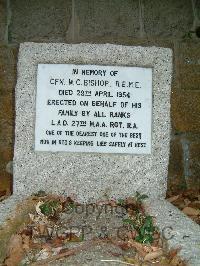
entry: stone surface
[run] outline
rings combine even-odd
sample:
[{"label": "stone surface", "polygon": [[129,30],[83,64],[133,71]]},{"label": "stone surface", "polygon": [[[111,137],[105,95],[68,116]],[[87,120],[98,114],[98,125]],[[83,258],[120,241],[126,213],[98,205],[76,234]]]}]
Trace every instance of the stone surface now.
[{"label": "stone surface", "polygon": [[6,165],[6,172],[10,174],[13,174],[13,161],[9,161]]},{"label": "stone surface", "polygon": [[[123,224],[122,217],[126,218],[124,209],[120,207],[112,207],[105,205],[98,206],[94,204],[92,206],[86,205],[75,208],[68,212],[62,214],[61,218],[62,224],[62,228],[75,230],[84,233],[84,240],[90,240],[99,237],[106,237],[106,231],[109,235],[120,240],[121,234],[124,230],[120,228]],[[12,196],[3,202],[0,202],[0,227],[1,231],[0,238],[0,264],[5,257],[7,246],[7,242],[11,236],[19,230],[23,224],[28,222],[29,217],[28,213],[31,213],[35,211],[36,200],[32,197],[25,199],[20,195]],[[110,259],[116,258],[109,253],[122,253],[121,249],[111,244],[101,243],[100,244],[89,249],[69,258],[63,261],[64,265],[74,265],[82,263],[82,265],[105,265],[100,260],[105,258]],[[83,243],[72,242],[68,244],[68,248],[72,248],[78,246]],[[55,261],[48,265],[62,265],[62,261]],[[58,234],[62,235],[63,231],[58,229]],[[124,251],[123,255],[127,255],[130,251]],[[122,255],[119,257],[123,258]]]},{"label": "stone surface", "polygon": [[0,170],[0,192],[1,196],[10,195],[12,191],[12,176],[4,170]]},{"label": "stone surface", "polygon": [[148,210],[150,215],[155,216],[157,224],[163,236],[167,241],[169,248],[175,248],[180,247],[181,249],[179,254],[182,258],[186,260],[189,266],[198,266],[200,261],[199,242],[200,238],[200,234],[199,225],[194,222],[174,206],[168,202],[164,200],[152,200],[147,203]]},{"label": "stone surface", "polygon": [[1,45],[0,48],[0,101],[2,97],[3,96],[7,96],[12,97],[12,94],[14,94],[14,88],[16,80],[16,65],[17,49],[4,46]]},{"label": "stone surface", "polygon": [[7,1],[5,0],[0,0],[0,42],[5,42],[6,32],[7,16],[7,12],[6,7]]},{"label": "stone surface", "polygon": [[[12,191],[11,186],[12,188],[12,179],[10,174],[6,171],[6,167],[9,161],[13,160],[13,156],[14,132],[14,125],[13,121],[7,120],[6,120],[2,118],[0,120],[0,192],[1,192],[8,195]],[[5,115],[6,117],[6,113],[2,113]]]},{"label": "stone surface", "polygon": [[173,40],[171,40],[163,38],[133,38],[128,41],[123,43],[123,40],[119,39],[120,43],[122,42],[123,44],[135,46],[142,46],[147,47],[154,46],[158,47],[169,48],[173,50],[174,50],[174,45]]},{"label": "stone surface", "polygon": [[3,119],[14,121],[14,108],[15,108],[14,104],[14,100],[12,96],[12,95],[7,94],[9,95],[1,97],[0,102],[0,111],[1,109],[0,116],[0,120],[4,120]]},{"label": "stone surface", "polygon": [[179,190],[184,183],[185,183],[184,178],[184,168],[183,155],[183,151],[180,137],[173,137],[172,139],[171,137],[170,148],[170,154],[168,172],[168,190],[171,191],[175,191]]},{"label": "stone surface", "polygon": [[[188,262],[188,266],[198,266],[200,261],[199,244],[200,235],[199,226],[175,207],[168,202],[162,199],[160,200],[153,199],[146,201],[146,208],[149,214],[155,217],[157,225],[164,239],[166,239],[169,246],[169,248],[176,248],[181,247],[180,256]],[[16,232],[28,215],[34,208],[34,201],[28,201],[21,205],[16,210],[16,206],[24,199],[21,195],[14,195],[3,202],[0,202],[0,224],[1,228],[7,228],[6,236],[1,234],[0,240],[2,248],[0,251],[0,262],[1,262],[6,250],[6,242],[12,234]],[[99,260],[104,259],[115,259],[110,253],[108,255],[108,247],[104,244],[100,245],[79,253],[66,259],[66,260],[50,264],[51,265],[71,265],[80,264],[80,260],[85,265],[108,265],[104,264]],[[110,220],[112,226],[119,226],[119,219],[114,218]],[[109,251],[116,253],[120,253],[119,249],[109,245]],[[108,221],[109,215],[105,216],[102,216],[103,222]],[[92,217],[88,219],[93,223],[97,224]],[[109,261],[109,265],[119,265],[119,263],[115,263],[111,264]],[[76,245],[72,243],[72,248]],[[84,223],[86,219],[83,216]],[[9,220],[5,220],[9,217]],[[123,257],[120,256],[119,259]]]},{"label": "stone surface", "polygon": [[176,90],[178,91],[173,91],[171,99],[172,105],[171,111],[172,123],[174,130],[180,132],[191,132],[196,133],[200,132],[200,91]]},{"label": "stone surface", "polygon": [[121,37],[136,37],[139,32],[139,5],[137,1],[125,0],[127,1],[114,0],[110,1],[104,0],[96,0],[92,1],[88,0],[83,1],[81,0],[75,0],[75,13],[76,17],[75,26],[78,33],[78,37],[80,41],[88,41],[94,38],[104,38],[112,36],[112,38]]},{"label": "stone surface", "polygon": [[[64,266],[66,265],[71,266],[80,265],[80,261],[82,266],[118,266],[122,263],[116,262],[116,260],[120,261],[124,261],[124,258],[120,248],[115,245],[103,243],[100,244],[96,245],[95,245],[85,251],[84,250],[80,252],[79,253],[59,261],[49,263],[49,266]],[[108,262],[104,262],[100,260],[112,260]],[[114,254],[119,254],[119,256],[115,256]]]},{"label": "stone surface", "polygon": [[6,166],[10,160],[13,160],[14,132],[14,111],[15,107],[14,98],[14,90],[16,79],[16,60],[17,50],[18,49],[4,46],[0,46],[0,111],[0,170],[0,190],[10,192],[11,186],[11,175],[6,172]]},{"label": "stone surface", "polygon": [[64,41],[65,35],[70,21],[71,15],[71,0],[51,0],[47,1],[33,0],[28,1],[24,0],[12,0],[11,3],[11,8],[12,16],[11,23],[9,29],[9,41],[12,43],[19,43],[25,41],[40,41],[57,42]]},{"label": "stone surface", "polygon": [[0,191],[3,192],[3,191],[7,194],[9,194],[12,190],[12,179],[10,174],[6,171],[6,167],[9,161],[14,159],[13,158],[13,154],[14,134],[14,123],[7,121],[4,119],[0,119]]},{"label": "stone surface", "polygon": [[180,49],[179,54],[180,52],[179,61],[179,68],[180,76],[181,88],[184,89],[196,89],[200,90],[200,45],[199,40],[197,41],[189,41],[181,42],[180,45]]},{"label": "stone surface", "polygon": [[12,147],[10,146],[4,146],[0,145],[0,170],[6,170],[6,166],[9,161],[12,160],[13,156],[13,154]]},{"label": "stone surface", "polygon": [[0,143],[4,144],[5,145],[13,144],[14,140],[14,121],[3,119],[1,119],[0,122]]},{"label": "stone surface", "polygon": [[196,13],[198,19],[200,22],[200,2],[199,1],[195,1],[195,5]]},{"label": "stone surface", "polygon": [[148,38],[149,37],[174,37],[181,38],[190,31],[193,24],[193,17],[192,2],[187,0],[181,0],[183,1],[175,0],[166,1],[160,0],[144,0],[144,30]]},{"label": "stone surface", "polygon": [[190,188],[193,188],[200,189],[200,141],[198,136],[196,139],[190,140],[189,157],[189,164],[190,178],[188,179],[191,179],[190,184]]},{"label": "stone surface", "polygon": [[13,148],[11,144],[6,144],[2,141],[0,141],[0,191],[1,197],[4,193],[5,194],[9,195],[12,190],[12,183],[11,171],[8,172],[8,165],[11,159],[12,161],[13,159]]},{"label": "stone surface", "polygon": [[[15,143],[14,166],[14,193],[29,194],[42,189],[48,192],[53,191],[59,193],[76,194],[79,201],[86,201],[90,198],[98,199],[106,194],[109,197],[113,196],[120,197],[131,195],[137,190],[147,194],[151,197],[164,197],[166,190],[166,182],[168,163],[170,128],[170,110],[169,106],[172,58],[172,54],[170,49],[153,47],[149,48],[118,46],[106,44],[107,45],[98,45],[82,44],[78,45],[56,44],[44,44],[24,43],[20,47],[18,66],[18,80],[16,88],[16,122]],[[34,151],[35,96],[36,90],[36,74],[37,64],[42,62],[45,63],[66,63],[89,64],[122,65],[141,66],[153,67],[153,93],[154,97],[153,114],[152,154],[139,156],[129,155],[86,154],[74,153],[42,153]]]}]

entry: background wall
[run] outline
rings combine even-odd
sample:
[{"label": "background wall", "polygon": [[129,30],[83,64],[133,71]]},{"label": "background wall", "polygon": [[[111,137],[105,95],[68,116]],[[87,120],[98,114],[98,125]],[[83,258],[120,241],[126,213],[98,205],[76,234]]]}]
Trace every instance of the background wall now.
[{"label": "background wall", "polygon": [[187,188],[200,188],[200,0],[194,0],[77,0],[0,0],[0,195],[4,193],[10,194],[12,179],[12,164],[14,140],[14,121],[15,113],[14,108],[15,102],[14,89],[16,82],[16,66],[19,43],[27,41],[40,42],[55,42],[78,43],[82,42],[99,43],[112,43],[128,45],[157,46],[172,48],[174,53],[174,70],[171,100],[171,119],[172,123],[171,146],[168,187],[169,191],[175,191]]}]

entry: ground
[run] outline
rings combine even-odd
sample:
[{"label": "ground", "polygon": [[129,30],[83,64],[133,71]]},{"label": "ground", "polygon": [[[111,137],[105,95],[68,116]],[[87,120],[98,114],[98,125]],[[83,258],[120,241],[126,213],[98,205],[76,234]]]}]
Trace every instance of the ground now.
[{"label": "ground", "polygon": [[170,266],[182,266],[187,265],[177,255],[178,250],[168,251],[166,242],[161,236],[153,218],[146,213],[142,202],[148,196],[137,193],[134,197],[123,199],[115,199],[99,201],[94,203],[86,204],[80,204],[71,198],[55,195],[47,195],[43,192],[29,198],[18,207],[17,216],[21,215],[21,206],[27,210],[23,212],[23,218],[15,225],[16,218],[12,217],[8,222],[7,227],[1,229],[0,245],[4,243],[4,252],[1,256],[4,266],[27,265],[37,266],[42,265],[116,265],[122,264],[144,266],[157,265]]}]

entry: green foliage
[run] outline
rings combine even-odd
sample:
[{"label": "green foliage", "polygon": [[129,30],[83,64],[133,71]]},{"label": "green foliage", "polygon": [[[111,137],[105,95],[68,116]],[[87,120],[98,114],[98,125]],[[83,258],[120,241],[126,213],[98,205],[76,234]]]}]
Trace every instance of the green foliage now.
[{"label": "green foliage", "polygon": [[83,232],[80,236],[80,241],[84,241],[85,235],[84,237],[84,233]]},{"label": "green foliage", "polygon": [[123,223],[130,226],[131,228],[137,232],[137,235],[135,239],[138,242],[147,244],[151,244],[153,241],[153,234],[155,233],[156,229],[154,225],[153,224],[153,220],[151,216],[146,216],[142,215],[138,210],[138,212],[135,217],[129,218],[123,220]]},{"label": "green foliage", "polygon": [[143,200],[149,197],[145,194],[140,194],[137,190],[136,192],[136,196],[135,197],[137,201],[137,202],[141,203],[142,201]]},{"label": "green foliage", "polygon": [[40,204],[40,209],[43,214],[47,216],[51,216],[54,215],[56,210],[60,204],[58,201],[52,200],[53,201],[46,202],[41,205]]},{"label": "green foliage", "polygon": [[124,206],[125,204],[125,200],[123,199],[119,199],[118,198],[117,203],[119,206]]},{"label": "green foliage", "polygon": [[151,244],[153,241],[153,235],[155,231],[155,227],[154,227],[152,218],[151,216],[147,216],[145,219],[144,223],[138,231],[138,236],[136,237],[136,241],[140,242],[141,243]]}]

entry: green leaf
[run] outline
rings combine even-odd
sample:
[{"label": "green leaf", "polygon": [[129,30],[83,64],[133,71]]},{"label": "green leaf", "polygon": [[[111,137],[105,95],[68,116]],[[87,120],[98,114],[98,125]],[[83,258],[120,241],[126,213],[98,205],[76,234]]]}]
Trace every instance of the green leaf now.
[{"label": "green leaf", "polygon": [[128,217],[127,219],[123,219],[123,223],[126,224],[131,225],[135,230],[136,226],[135,223],[130,219]]},{"label": "green leaf", "polygon": [[82,233],[80,237],[80,241],[84,241],[84,233]]},{"label": "green leaf", "polygon": [[153,226],[153,221],[151,216],[147,216],[145,219],[144,226],[148,228],[152,228],[152,231],[154,227]]},{"label": "green leaf", "polygon": [[153,242],[153,238],[152,235],[147,234],[147,236],[146,234],[143,238],[143,243],[150,244]]},{"label": "green leaf", "polygon": [[40,207],[41,212],[45,215],[47,215],[47,216],[52,214],[53,212],[52,208],[48,205],[44,203],[44,205],[43,203]]},{"label": "green leaf", "polygon": [[141,196],[140,194],[140,198],[139,196],[140,200],[143,200],[149,197],[147,196],[149,195],[143,194]]},{"label": "green leaf", "polygon": [[151,244],[153,242],[153,238],[152,235],[148,234],[142,235],[139,234],[135,239],[136,241],[140,243]]},{"label": "green leaf", "polygon": [[140,197],[140,194],[137,190],[136,193],[136,197],[135,195],[136,198]]},{"label": "green leaf", "polygon": [[138,202],[140,202],[145,199],[149,197],[145,194],[140,194],[137,190],[136,192],[136,196],[135,197]]},{"label": "green leaf", "polygon": [[135,240],[140,243],[142,243],[143,239],[144,238],[140,235],[139,235],[135,237]]},{"label": "green leaf", "polygon": [[118,205],[123,206],[125,205],[125,200],[123,199],[118,199],[117,202]]},{"label": "green leaf", "polygon": [[39,207],[42,213],[47,216],[53,215],[55,211],[59,205],[59,202],[57,201],[48,201],[50,202],[46,202]]}]

